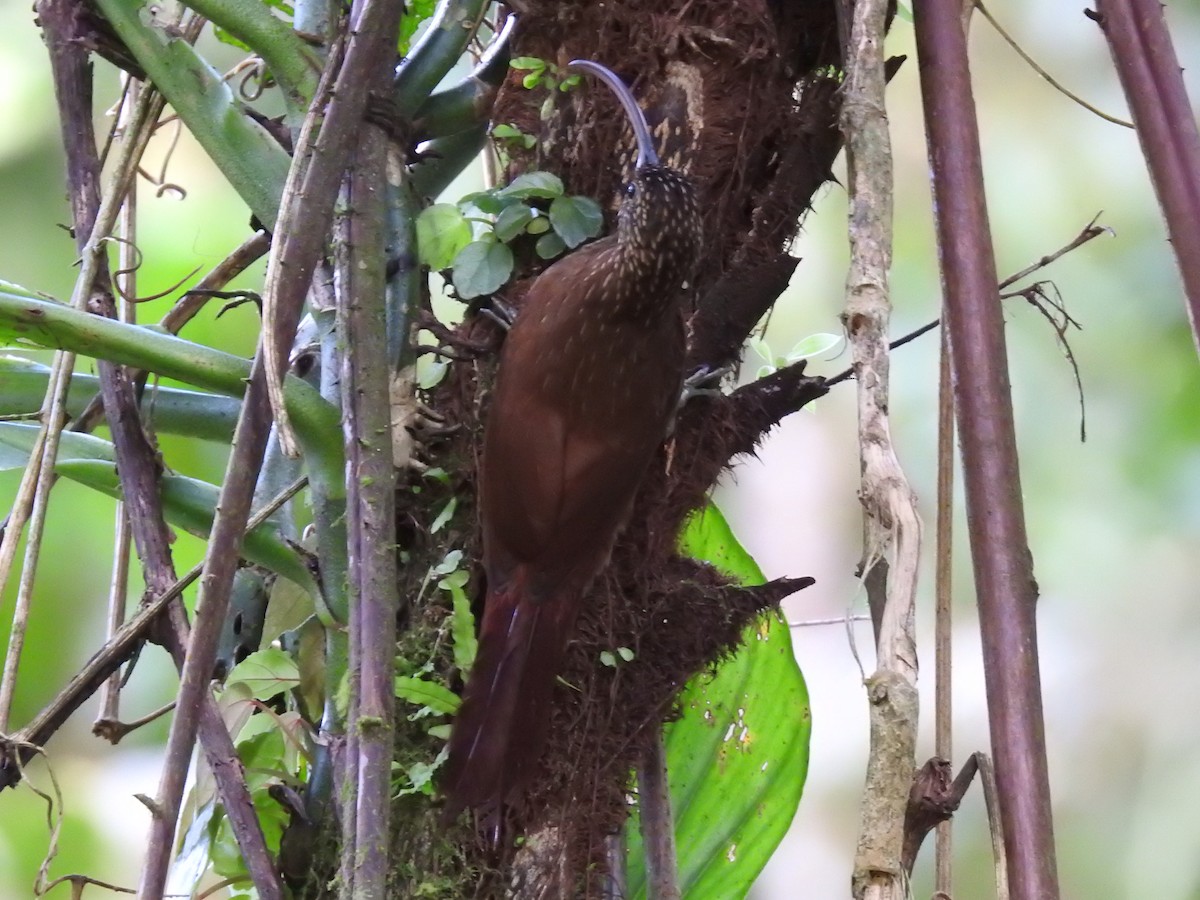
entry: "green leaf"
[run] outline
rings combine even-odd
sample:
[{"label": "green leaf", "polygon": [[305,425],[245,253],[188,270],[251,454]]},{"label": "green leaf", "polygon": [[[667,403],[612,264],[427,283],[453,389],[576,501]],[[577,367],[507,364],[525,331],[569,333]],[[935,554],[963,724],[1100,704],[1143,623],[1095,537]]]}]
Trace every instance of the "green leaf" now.
[{"label": "green leaf", "polygon": [[514,204],[502,210],[496,220],[494,227],[495,236],[501,241],[508,242],[524,232],[527,226],[532,220],[535,212],[528,206],[524,204]]},{"label": "green leaf", "polygon": [[[27,464],[40,427],[35,425],[16,423],[0,423],[0,471],[23,469]],[[114,465],[113,444],[95,436],[67,431],[60,436],[57,460],[59,464],[76,460],[104,461]]]},{"label": "green leaf", "polygon": [[582,196],[564,196],[554,199],[549,210],[549,219],[555,230],[567,247],[574,248],[586,240],[599,234],[603,221],[603,214],[598,204],[590,198]]},{"label": "green leaf", "polygon": [[497,215],[505,208],[506,203],[497,196],[495,191],[482,191],[465,195],[460,199],[458,204],[465,214],[472,209],[486,215]]},{"label": "green leaf", "polygon": [[[805,683],[793,655],[789,630],[777,614],[748,629],[742,648],[711,677],[699,676],[687,685],[679,701],[684,715],[665,729],[665,742],[676,831],[679,881],[682,896],[704,898],[744,896],[788,829],[798,805],[806,777],[811,722]],[[683,553],[708,562],[743,583],[763,583],[763,573],[738,542],[718,509],[711,504],[688,521],[681,540]],[[627,897],[646,897],[645,864],[636,818],[627,828],[629,851]]]},{"label": "green leaf", "polygon": [[497,196],[524,199],[537,198],[544,199],[552,199],[563,195],[564,189],[562,181],[554,174],[542,171],[535,171],[519,175],[508,185],[497,192]]},{"label": "green leaf", "polygon": [[532,235],[539,235],[544,234],[550,231],[551,225],[548,217],[544,214],[538,212],[529,222],[526,227],[526,231]]},{"label": "green leaf", "polygon": [[786,362],[790,363],[828,353],[841,344],[844,339],[841,334],[823,333],[815,333],[804,338],[795,345],[787,356]]},{"label": "green leaf", "polygon": [[540,237],[535,245],[535,249],[538,255],[544,259],[551,259],[561,254],[566,248],[562,238],[555,232],[548,232]]},{"label": "green leaf", "polygon": [[430,534],[439,532],[451,519],[457,506],[457,497],[452,497],[438,514],[430,526]]},{"label": "green leaf", "polygon": [[462,550],[455,549],[448,552],[441,562],[433,570],[433,574],[441,576],[449,575],[457,570],[461,564],[463,554]]},{"label": "green leaf", "polygon": [[289,691],[299,684],[299,671],[295,662],[290,655],[277,648],[268,648],[251,654],[233,668],[226,681],[227,685],[243,684],[249,689],[253,697],[261,701],[267,700],[282,692]]},{"label": "green leaf", "polygon": [[220,42],[237,48],[244,51],[253,52],[251,47],[231,34],[225,29],[218,26],[213,26],[214,35]]},{"label": "green leaf", "polygon": [[470,603],[465,593],[461,588],[451,590],[453,608],[451,622],[451,632],[453,643],[453,655],[456,666],[464,678],[469,674],[478,652],[478,640],[475,633],[475,622]]},{"label": "green leaf", "polygon": [[415,705],[428,708],[438,713],[453,715],[461,704],[461,699],[443,685],[413,676],[396,676],[395,681],[395,695],[399,698]]},{"label": "green leaf", "polygon": [[435,7],[435,0],[408,0],[405,5],[405,12],[402,16],[399,33],[398,51],[402,56],[407,54],[411,46],[412,40],[420,24],[432,15]]},{"label": "green leaf", "polygon": [[276,579],[271,587],[263,629],[262,643],[267,646],[285,632],[292,631],[298,628],[314,614],[315,606],[312,596],[287,579]]},{"label": "green leaf", "polygon": [[513,69],[522,70],[543,71],[546,67],[546,61],[537,57],[527,56],[513,58],[508,65]]},{"label": "green leaf", "polygon": [[419,258],[422,263],[437,271],[448,268],[460,251],[470,243],[472,236],[471,227],[458,207],[447,203],[437,203],[421,211],[417,219],[416,227]]},{"label": "green leaf", "polygon": [[474,241],[463,248],[453,262],[453,281],[460,298],[469,299],[494,293],[508,280],[513,268],[513,254],[506,244],[496,242]]}]

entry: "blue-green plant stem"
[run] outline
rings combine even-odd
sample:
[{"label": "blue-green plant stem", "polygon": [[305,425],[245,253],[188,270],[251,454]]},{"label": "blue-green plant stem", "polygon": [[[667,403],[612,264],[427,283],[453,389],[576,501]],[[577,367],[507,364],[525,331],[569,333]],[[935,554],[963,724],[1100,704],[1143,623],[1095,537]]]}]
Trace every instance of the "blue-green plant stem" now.
[{"label": "blue-green plant stem", "polygon": [[259,220],[270,229],[275,223],[290,160],[283,148],[260,126],[246,115],[230,88],[213,68],[187,42],[145,22],[147,3],[142,0],[95,0],[97,6],[141,65],[154,85],[166,98],[185,124]]},{"label": "blue-green plant stem", "polygon": [[421,146],[421,153],[426,158],[411,168],[411,188],[418,197],[431,200],[441,194],[450,184],[478,155],[486,143],[488,124],[483,122],[468,130],[443,138],[433,140]]},{"label": "blue-green plant stem", "polygon": [[295,30],[328,43],[334,39],[334,26],[339,5],[335,0],[295,0],[293,22]]},{"label": "blue-green plant stem", "polygon": [[517,18],[510,16],[503,29],[493,40],[473,71],[457,85],[432,94],[419,108],[414,116],[414,127],[419,139],[430,139],[458,133],[488,120],[494,100],[508,70],[512,32]]},{"label": "blue-green plant stem", "polygon": [[266,4],[253,0],[185,0],[188,6],[248,46],[260,56],[281,88],[290,113],[294,116],[302,115],[314,95],[322,64],[311,46],[300,38],[286,22],[274,15]]},{"label": "blue-green plant stem", "polygon": [[421,39],[398,69],[393,88],[397,111],[402,118],[408,119],[424,104],[437,85],[461,57],[481,22],[489,0],[442,0]]},{"label": "blue-green plant stem", "polygon": [[[243,396],[250,373],[249,360],[178,338],[151,327],[132,325],[91,315],[52,301],[13,292],[7,284],[0,292],[0,334],[14,334],[39,347],[61,349],[143,369],[208,390],[234,397]],[[285,396],[304,451],[311,481],[330,497],[344,500],[343,463],[338,412],[312,388],[293,376],[285,382]]]},{"label": "blue-green plant stem", "polygon": [[[230,397],[158,385],[147,391],[142,403],[143,416],[158,432],[217,442],[228,443],[240,409],[240,402]],[[48,388],[51,369],[38,363],[14,357],[0,357],[0,383],[4,384],[0,396],[0,417],[13,417],[28,413],[36,413]],[[99,392],[99,378],[76,372],[72,379],[65,409],[72,418],[78,416]]]},{"label": "blue-green plant stem", "polygon": [[387,358],[390,362],[392,371],[397,372],[412,362],[412,347],[409,338],[411,315],[422,284],[422,270],[418,262],[415,223],[421,208],[418,200],[406,178],[404,184],[388,184],[386,217],[387,237],[387,258],[398,261],[397,270],[386,286]]}]

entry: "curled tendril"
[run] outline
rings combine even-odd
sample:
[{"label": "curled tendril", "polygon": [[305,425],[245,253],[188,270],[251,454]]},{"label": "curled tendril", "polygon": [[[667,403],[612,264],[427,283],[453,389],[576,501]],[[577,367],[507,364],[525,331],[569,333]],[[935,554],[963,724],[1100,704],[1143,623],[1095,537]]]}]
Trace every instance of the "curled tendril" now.
[{"label": "curled tendril", "polygon": [[182,123],[178,116],[173,115],[159,121],[154,128],[156,132],[167,125],[174,124],[175,128],[169,144],[165,153],[157,177],[139,165],[138,174],[156,188],[155,197],[161,197],[168,193],[174,194],[177,199],[182,200],[187,197],[187,190],[180,185],[167,181],[167,170],[179,142],[182,131]]},{"label": "curled tendril", "polygon": [[111,276],[114,292],[126,302],[132,304],[139,304],[162,298],[176,291],[187,281],[196,275],[200,267],[195,268],[169,287],[162,291],[148,296],[130,296],[121,286],[122,276],[128,276],[138,272],[144,261],[144,254],[135,243],[125,238],[114,235],[108,235],[103,241],[122,244],[131,248],[134,254],[134,260],[133,265],[115,270]]},{"label": "curled tendril", "polygon": [[271,78],[262,59],[254,55],[243,60],[221,77],[223,81],[232,82],[237,78],[236,89],[240,98],[246,102],[252,102],[261,98],[265,90],[271,84]]}]

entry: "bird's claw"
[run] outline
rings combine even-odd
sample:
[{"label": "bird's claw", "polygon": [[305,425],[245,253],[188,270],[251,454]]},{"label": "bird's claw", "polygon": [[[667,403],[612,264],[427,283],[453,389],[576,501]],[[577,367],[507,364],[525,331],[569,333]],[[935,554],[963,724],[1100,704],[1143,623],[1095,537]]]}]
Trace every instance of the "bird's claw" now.
[{"label": "bird's claw", "polygon": [[713,368],[707,365],[702,365],[689,374],[684,380],[679,401],[679,408],[695,397],[706,396],[712,397],[721,395],[720,383],[724,377],[732,373],[734,369],[730,366],[725,366],[718,368]]},{"label": "bird's claw", "polygon": [[492,321],[506,332],[511,329],[516,317],[516,312],[508,305],[496,298],[492,298],[489,306],[481,307],[478,312]]}]

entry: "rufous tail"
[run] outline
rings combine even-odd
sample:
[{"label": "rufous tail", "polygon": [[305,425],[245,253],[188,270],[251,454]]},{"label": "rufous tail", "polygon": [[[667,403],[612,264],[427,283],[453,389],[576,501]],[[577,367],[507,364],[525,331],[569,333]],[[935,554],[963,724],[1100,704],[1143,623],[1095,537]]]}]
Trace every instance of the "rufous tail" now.
[{"label": "rufous tail", "polygon": [[512,803],[537,768],[548,730],[553,691],[575,615],[564,597],[536,600],[527,597],[523,578],[517,577],[487,596],[477,655],[451,734],[448,759],[441,782],[448,797],[445,815],[452,817],[465,808],[495,811],[503,804]]}]

